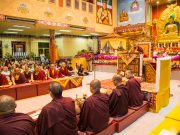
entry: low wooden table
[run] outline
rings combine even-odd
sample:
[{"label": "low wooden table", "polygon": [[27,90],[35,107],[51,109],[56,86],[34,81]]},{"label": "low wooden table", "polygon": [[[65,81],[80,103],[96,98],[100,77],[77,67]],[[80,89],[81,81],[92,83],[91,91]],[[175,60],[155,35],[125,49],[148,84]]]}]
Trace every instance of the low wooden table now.
[{"label": "low wooden table", "polygon": [[[30,83],[20,84],[12,86],[6,87],[1,87],[0,90],[0,96],[3,95],[7,95],[11,96],[15,99],[18,100],[41,95],[48,94],[49,92],[49,86],[51,82],[56,81],[54,80],[47,80],[43,81]],[[60,84],[63,85],[64,86],[63,89],[64,90],[73,88],[82,86],[82,83],[83,77],[67,77],[65,78],[61,78]],[[66,83],[64,85],[63,84],[65,81]]]},{"label": "low wooden table", "polygon": [[6,88],[0,88],[0,95],[7,95],[13,97],[15,99],[17,99],[16,91],[15,87],[8,87]]}]

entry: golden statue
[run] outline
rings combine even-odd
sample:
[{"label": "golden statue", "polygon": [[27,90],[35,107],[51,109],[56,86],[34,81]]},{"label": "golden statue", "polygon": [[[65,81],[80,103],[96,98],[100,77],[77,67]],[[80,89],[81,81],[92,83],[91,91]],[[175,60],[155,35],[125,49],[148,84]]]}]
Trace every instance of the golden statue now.
[{"label": "golden statue", "polygon": [[179,23],[174,21],[175,17],[175,15],[171,15],[169,19],[169,21],[170,22],[166,23],[165,28],[165,33],[163,34],[170,34],[177,35],[178,37],[179,31]]},{"label": "golden statue", "polygon": [[128,21],[129,19],[128,14],[125,10],[121,10],[123,11],[120,13],[120,22]]},{"label": "golden statue", "polygon": [[177,3],[175,4],[168,5],[166,9],[162,12],[161,16],[160,16],[156,26],[157,28],[158,35],[158,39],[159,43],[161,41],[164,41],[162,42],[170,40],[179,41],[180,39],[180,25],[179,27],[180,21],[180,6],[177,5]]}]

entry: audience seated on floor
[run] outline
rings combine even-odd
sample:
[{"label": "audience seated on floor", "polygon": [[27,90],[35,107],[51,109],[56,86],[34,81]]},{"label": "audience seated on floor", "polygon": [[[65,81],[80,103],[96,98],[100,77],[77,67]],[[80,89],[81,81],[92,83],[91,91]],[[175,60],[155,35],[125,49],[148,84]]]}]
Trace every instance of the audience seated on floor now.
[{"label": "audience seated on floor", "polygon": [[[14,85],[26,83],[36,81],[36,82],[44,80],[60,78],[67,76],[71,76],[70,70],[72,70],[72,69],[71,65],[69,69],[68,69],[65,62],[62,62],[58,67],[58,64],[56,63],[51,65],[42,63],[40,61],[36,60],[25,59],[19,60],[15,60],[15,59],[13,60],[9,60],[1,62],[0,71],[6,78],[8,80],[8,84],[12,85],[12,84]],[[16,68],[20,70],[20,73],[15,72],[17,71]]]},{"label": "audience seated on floor", "polygon": [[80,113],[80,119],[78,125],[80,131],[85,132],[92,133],[96,133],[101,131],[107,127],[108,126],[109,118],[109,99],[108,95],[102,94],[100,92],[101,86],[101,82],[98,80],[92,80],[90,84],[90,90],[92,94],[92,96],[88,97],[84,103]]},{"label": "audience seated on floor", "polygon": [[114,75],[112,79],[113,82],[116,87],[112,92],[109,97],[110,98],[109,101],[109,109],[111,117],[120,117],[125,115],[128,111],[128,100],[129,102],[128,93],[128,88],[123,84],[122,83],[122,76],[120,75]]},{"label": "audience seated on floor", "polygon": [[131,70],[127,70],[125,73],[125,75],[128,80],[126,83],[127,89],[128,87],[129,102],[129,106],[139,106],[143,104],[143,99],[144,97],[141,91],[141,86],[138,80],[134,78],[136,77],[133,76],[133,74]]},{"label": "audience seated on floor", "polygon": [[31,117],[25,114],[21,113],[15,113],[16,104],[14,99],[12,97],[3,95],[5,96],[0,96],[0,135],[34,135],[34,125],[35,125]]},{"label": "audience seated on floor", "polygon": [[73,99],[67,97],[63,97],[62,94],[62,88],[59,83],[54,82],[50,84],[50,96],[52,97],[52,101],[50,103],[43,107],[43,108],[38,118],[36,125],[36,131],[38,134],[39,135],[76,135],[77,133],[77,125],[76,118],[75,103]]}]

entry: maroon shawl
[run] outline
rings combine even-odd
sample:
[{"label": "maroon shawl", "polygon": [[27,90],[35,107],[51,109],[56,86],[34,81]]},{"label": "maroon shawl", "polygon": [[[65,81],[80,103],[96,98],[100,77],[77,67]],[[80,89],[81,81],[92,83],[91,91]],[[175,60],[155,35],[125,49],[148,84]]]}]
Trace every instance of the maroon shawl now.
[{"label": "maroon shawl", "polygon": [[61,74],[65,76],[71,76],[71,75],[68,69],[67,68],[66,66],[64,69],[61,67],[60,66],[59,73],[60,74]]},{"label": "maroon shawl", "polygon": [[49,69],[49,73],[50,77],[54,79],[59,77],[59,74],[57,70],[55,68],[54,70],[54,74],[51,69]]},{"label": "maroon shawl", "polygon": [[28,72],[28,73],[24,71],[24,75],[27,80],[31,80],[31,72]]},{"label": "maroon shawl", "polygon": [[36,76],[36,73],[34,71],[33,78],[35,80],[45,80],[46,74],[45,76],[45,72],[41,70]]},{"label": "maroon shawl", "polygon": [[38,134],[39,135],[77,135],[77,125],[76,118],[75,105],[74,101],[70,98],[60,97],[62,98],[58,98],[54,99],[42,109],[41,113],[39,116],[38,121],[37,119],[36,131]]},{"label": "maroon shawl", "polygon": [[[23,73],[20,73],[18,80],[17,81],[15,77],[14,77],[16,85],[17,84],[22,84],[27,82],[27,81]],[[16,75],[17,74],[13,75],[16,76]]]},{"label": "maroon shawl", "polygon": [[80,120],[78,124],[79,130],[84,132],[85,131],[92,132],[96,133],[101,131],[107,127],[108,126],[109,116],[109,99],[107,95],[98,93],[97,94],[93,94],[93,95],[86,99],[85,103],[83,105],[80,115]]},{"label": "maroon shawl", "polygon": [[128,88],[129,102],[129,106],[139,106],[143,104],[143,95],[141,91],[141,86],[139,82],[133,77],[131,78],[127,81],[126,85]]},{"label": "maroon shawl", "polygon": [[0,86],[4,85],[8,85],[8,81],[6,77],[5,75],[4,77],[4,75],[0,73]]},{"label": "maroon shawl", "polygon": [[8,114],[0,115],[0,135],[34,135],[34,123],[33,121],[28,115],[20,113],[11,113],[13,114]]},{"label": "maroon shawl", "polygon": [[116,117],[125,115],[128,111],[128,90],[126,86],[122,85],[118,86],[117,85],[116,90],[115,88],[110,96],[109,104],[110,114],[112,117]]}]

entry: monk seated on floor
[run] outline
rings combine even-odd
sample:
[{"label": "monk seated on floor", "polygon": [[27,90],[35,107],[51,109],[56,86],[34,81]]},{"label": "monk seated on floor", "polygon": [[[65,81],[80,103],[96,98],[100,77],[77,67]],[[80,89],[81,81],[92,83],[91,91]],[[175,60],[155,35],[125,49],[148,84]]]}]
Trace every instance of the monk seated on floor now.
[{"label": "monk seated on floor", "polygon": [[25,77],[27,81],[27,82],[31,82],[31,81],[33,77],[33,75],[28,66],[25,66],[25,71],[23,72]]},{"label": "monk seated on floor", "polygon": [[16,68],[14,72],[14,73],[11,78],[13,79],[11,79],[13,84],[13,85],[26,83],[27,81],[24,75],[24,73],[21,73],[21,72],[20,68]]},{"label": "monk seated on floor", "polygon": [[49,72],[48,70],[49,74],[49,78],[54,79],[61,77],[63,76],[61,75],[60,77],[59,74],[58,69],[57,71],[54,64],[51,64],[50,67]]},{"label": "monk seated on floor", "polygon": [[73,99],[66,97],[62,97],[62,88],[59,83],[54,82],[50,84],[50,96],[52,97],[52,101],[44,107],[43,108],[38,118],[36,125],[36,131],[38,135],[77,135],[77,124],[76,120],[75,103]]},{"label": "monk seated on floor", "polygon": [[128,80],[126,83],[127,89],[128,87],[129,102],[129,106],[133,107],[135,106],[139,106],[143,104],[143,99],[144,97],[141,91],[141,86],[138,80],[135,79],[131,70],[127,70],[125,73],[125,75]]},{"label": "monk seated on floor", "polygon": [[3,95],[5,96],[0,96],[0,135],[34,135],[34,125],[33,121],[30,116],[29,116],[25,114],[19,113],[15,113],[16,104],[14,99],[12,97]]},{"label": "monk seated on floor", "polygon": [[43,70],[42,71],[38,65],[36,65],[35,70],[33,74],[33,80],[36,81],[41,81],[39,80],[43,81],[41,80],[46,80],[45,72]]},{"label": "monk seated on floor", "polygon": [[125,115],[126,113],[127,115],[128,109],[128,100],[129,102],[128,95],[128,91],[127,87],[123,84],[122,83],[122,76],[120,75],[114,75],[112,79],[113,82],[116,87],[112,92],[110,95],[109,104],[109,109],[111,110],[109,110],[111,117],[120,117]]},{"label": "monk seated on floor", "polygon": [[59,69],[59,78],[61,75],[66,76],[71,76],[71,75],[67,67],[65,62],[62,62],[61,67]]},{"label": "monk seated on floor", "polygon": [[80,119],[78,125],[80,131],[89,133],[96,133],[101,131],[107,127],[108,126],[109,118],[109,99],[107,95],[103,94],[100,93],[101,86],[101,82],[98,80],[92,80],[90,84],[90,90],[93,95],[87,98],[83,105],[83,106],[80,113]]}]

